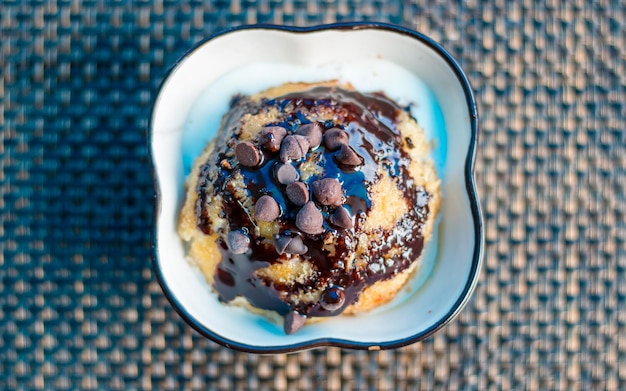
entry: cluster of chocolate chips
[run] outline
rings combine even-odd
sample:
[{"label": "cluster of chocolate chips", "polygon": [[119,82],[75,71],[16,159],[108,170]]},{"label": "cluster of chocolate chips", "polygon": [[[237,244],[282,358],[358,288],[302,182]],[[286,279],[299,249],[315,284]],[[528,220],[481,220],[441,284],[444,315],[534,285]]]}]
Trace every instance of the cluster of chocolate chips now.
[{"label": "cluster of chocolate chips", "polygon": [[[345,305],[345,293],[342,287],[336,286],[328,286],[322,294],[319,301],[319,306],[328,311],[336,311]],[[295,310],[292,310],[285,315],[283,327],[286,334],[292,334],[301,328],[304,324],[307,317]]]},{"label": "cluster of chocolate chips", "polygon": [[[328,222],[340,229],[349,229],[353,227],[353,221],[348,210],[342,204],[343,199],[341,183],[335,178],[317,179],[309,185],[300,180],[300,175],[292,163],[306,158],[308,151],[316,149],[323,144],[327,151],[335,152],[334,158],[340,166],[355,168],[363,164],[363,159],[349,145],[349,136],[345,130],[334,127],[327,130],[319,122],[301,125],[294,133],[289,133],[282,126],[266,126],[259,134],[257,142],[245,141],[238,143],[235,148],[235,156],[240,165],[252,168],[260,166],[264,158],[263,150],[272,153],[278,153],[279,162],[273,168],[274,179],[283,186],[286,198],[294,205],[300,208],[295,217],[295,226],[305,234],[317,235],[324,232],[324,217],[318,205],[329,207]],[[258,221],[271,222],[280,217],[282,211],[277,201],[271,195],[263,195],[256,201],[254,218]],[[274,244],[278,253],[303,254],[309,251],[299,234],[281,233],[274,236]],[[232,252],[241,254],[248,250],[249,240],[241,231],[232,231],[227,238],[227,243]]]}]

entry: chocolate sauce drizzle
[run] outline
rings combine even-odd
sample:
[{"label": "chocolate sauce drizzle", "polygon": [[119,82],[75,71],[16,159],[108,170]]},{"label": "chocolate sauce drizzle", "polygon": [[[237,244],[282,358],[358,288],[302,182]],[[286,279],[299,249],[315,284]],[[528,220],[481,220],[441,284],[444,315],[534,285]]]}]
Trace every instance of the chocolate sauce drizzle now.
[{"label": "chocolate sauce drizzle", "polygon": [[[221,300],[228,302],[238,296],[246,297],[254,307],[275,311],[283,316],[294,310],[307,317],[336,315],[358,300],[361,291],[375,282],[389,278],[406,269],[421,253],[423,246],[422,228],[429,214],[427,203],[429,196],[423,188],[415,186],[407,171],[410,160],[402,145],[401,135],[397,127],[401,108],[382,93],[366,94],[334,87],[316,87],[306,91],[288,94],[275,99],[254,102],[244,97],[234,98],[229,113],[222,124],[228,129],[219,136],[238,135],[237,127],[243,113],[259,113],[276,107],[280,113],[280,120],[269,125],[283,126],[292,135],[300,125],[310,123],[308,114],[330,109],[334,111],[334,120],[323,123],[324,131],[334,127],[343,128],[349,135],[349,144],[365,161],[357,168],[343,166],[335,159],[336,151],[326,150],[323,145],[307,154],[315,154],[324,171],[318,178],[338,178],[346,197],[344,205],[355,219],[355,227],[350,229],[338,229],[327,221],[334,208],[317,204],[324,217],[324,233],[317,235],[305,234],[296,227],[294,221],[299,208],[289,202],[284,192],[285,186],[276,181],[272,172],[280,160],[277,152],[263,151],[262,163],[255,169],[238,165],[231,152],[238,140],[216,140],[218,146],[225,145],[227,149],[201,166],[197,188],[198,196],[196,215],[199,228],[206,234],[212,233],[211,223],[205,206],[210,195],[221,194],[224,202],[223,217],[228,220],[230,230],[243,229],[250,237],[250,247],[244,255],[230,252],[224,239],[227,232],[219,232],[219,243],[223,258],[217,267],[215,286]],[[267,280],[257,275],[256,270],[284,260],[287,255],[279,255],[272,242],[254,234],[254,220],[235,196],[229,178],[240,172],[253,203],[263,195],[270,195],[279,203],[282,213],[278,220],[282,233],[301,236],[309,251],[301,257],[311,261],[315,269],[315,278],[309,281],[286,284]],[[351,253],[355,251],[360,228],[371,207],[370,187],[380,180],[379,165],[395,180],[411,208],[394,230],[377,232],[380,242],[371,245],[364,259],[366,267],[348,267],[345,263]],[[297,294],[326,289],[334,289],[335,294],[338,286],[343,292],[345,300],[340,307],[292,300]],[[335,252],[332,256],[323,249],[324,236],[329,233],[340,232],[336,237]],[[389,248],[401,248],[400,254],[385,260],[384,256]],[[319,176],[314,176],[307,180],[309,186]],[[220,167],[216,175],[215,164]]]}]

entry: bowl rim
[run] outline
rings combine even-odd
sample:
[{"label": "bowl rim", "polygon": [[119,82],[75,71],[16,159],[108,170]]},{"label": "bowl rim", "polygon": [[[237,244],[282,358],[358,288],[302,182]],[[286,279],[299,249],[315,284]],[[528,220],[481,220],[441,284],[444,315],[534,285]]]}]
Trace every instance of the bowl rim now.
[{"label": "bowl rim", "polygon": [[[194,329],[205,337],[225,347],[248,353],[267,354],[290,353],[320,347],[335,347],[359,350],[383,350],[399,348],[421,341],[431,336],[448,324],[456,317],[468,302],[477,284],[479,272],[482,266],[484,247],[484,233],[481,209],[473,175],[478,137],[478,117],[476,101],[468,79],[458,63],[440,44],[422,33],[401,26],[379,22],[339,22],[305,27],[268,24],[249,24],[228,28],[210,35],[196,43],[176,60],[164,74],[153,98],[147,129],[148,160],[150,164],[154,191],[151,239],[151,265],[161,289],[175,311]],[[389,31],[416,39],[432,49],[446,62],[457,78],[464,91],[470,120],[471,133],[464,169],[464,178],[474,225],[475,240],[470,273],[462,292],[447,314],[426,330],[405,338],[382,343],[361,342],[329,337],[276,346],[256,346],[231,340],[214,332],[195,319],[176,298],[169,289],[165,281],[158,258],[158,225],[161,208],[161,192],[152,150],[153,136],[152,128],[155,108],[160,92],[172,73],[182,61],[207,42],[228,34],[246,30],[272,30],[300,34],[331,30],[355,31],[367,29]]]}]

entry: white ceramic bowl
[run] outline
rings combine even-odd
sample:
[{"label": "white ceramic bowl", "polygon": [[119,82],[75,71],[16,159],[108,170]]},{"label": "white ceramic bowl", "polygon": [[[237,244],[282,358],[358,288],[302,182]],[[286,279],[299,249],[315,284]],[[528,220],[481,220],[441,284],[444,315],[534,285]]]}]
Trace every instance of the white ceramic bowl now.
[{"label": "white ceramic bowl", "polygon": [[[239,350],[260,353],[286,352],[319,346],[337,346],[360,349],[387,349],[406,345],[428,337],[448,323],[465,305],[476,283],[482,257],[483,235],[480,211],[472,175],[477,135],[477,112],[471,88],[460,67],[442,47],[422,34],[399,27],[376,23],[348,23],[305,28],[273,26],[244,26],[217,34],[200,43],[180,58],[164,80],[154,105],[150,125],[150,138],[156,190],[153,267],[164,292],[178,313],[196,330],[220,344]],[[443,202],[437,233],[427,247],[421,268],[400,296],[390,303],[369,313],[356,316],[340,316],[306,326],[293,335],[284,334],[282,327],[244,309],[221,304],[200,273],[185,260],[185,248],[176,233],[176,222],[183,195],[183,182],[193,160],[215,133],[233,94],[258,92],[268,87],[289,81],[318,81],[341,78],[363,91],[383,90],[387,95],[403,104],[410,104],[412,112],[433,142],[433,157],[442,182]]]}]

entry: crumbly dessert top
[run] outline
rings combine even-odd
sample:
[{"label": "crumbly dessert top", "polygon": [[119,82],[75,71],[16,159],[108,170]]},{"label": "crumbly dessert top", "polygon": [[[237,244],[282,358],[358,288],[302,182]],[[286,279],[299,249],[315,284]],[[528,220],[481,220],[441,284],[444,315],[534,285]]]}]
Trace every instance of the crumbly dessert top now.
[{"label": "crumbly dessert top", "polygon": [[[228,302],[239,296],[245,297],[254,307],[274,311],[285,317],[285,332],[297,331],[307,317],[335,316],[356,301],[364,288],[400,273],[419,257],[424,243],[423,228],[429,216],[429,193],[411,174],[413,141],[399,130],[399,123],[408,117],[407,111],[381,93],[365,94],[350,89],[323,85],[270,98],[236,96],[224,121],[213,152],[200,167],[196,190],[198,196],[195,207],[197,227],[207,235],[217,234],[222,258],[215,272],[214,285],[221,299]],[[385,196],[378,196],[378,204],[372,202],[385,187],[394,189]],[[390,193],[400,199],[386,199]],[[400,219],[388,217],[401,215]]]}]

